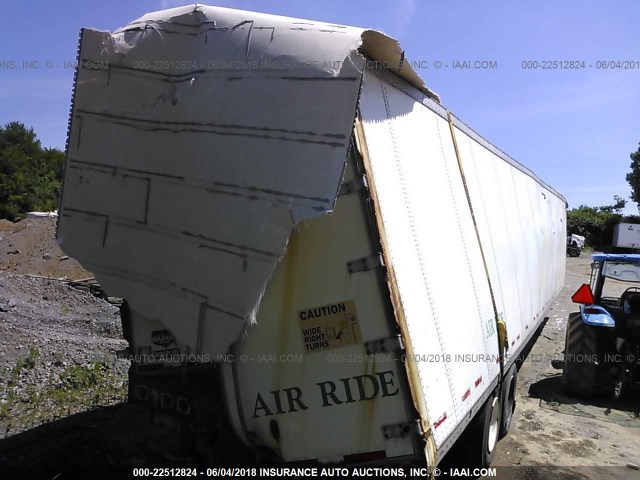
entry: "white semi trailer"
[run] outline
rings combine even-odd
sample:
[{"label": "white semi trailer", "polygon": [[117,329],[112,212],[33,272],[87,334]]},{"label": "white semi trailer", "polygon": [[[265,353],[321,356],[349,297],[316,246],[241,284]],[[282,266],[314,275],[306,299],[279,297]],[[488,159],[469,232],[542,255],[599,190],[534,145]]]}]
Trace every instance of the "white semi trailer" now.
[{"label": "white semi trailer", "polygon": [[613,238],[612,245],[616,247],[636,249],[640,248],[640,225],[629,223],[620,223],[615,225],[613,233]]},{"label": "white semi trailer", "polygon": [[472,462],[488,465],[498,438],[508,430],[513,410],[518,360],[563,284],[566,240],[565,199],[523,166],[485,140],[446,109],[412,69],[396,41],[376,31],[215,7],[194,5],[151,13],[113,33],[83,29],[68,138],[65,179],[57,236],[63,250],[91,270],[109,295],[124,297],[123,326],[131,357],[130,398],[181,419],[182,428],[208,433],[207,451],[231,462],[230,442],[234,431],[249,451],[275,462],[315,461],[328,464],[391,463],[435,466],[462,435]]}]

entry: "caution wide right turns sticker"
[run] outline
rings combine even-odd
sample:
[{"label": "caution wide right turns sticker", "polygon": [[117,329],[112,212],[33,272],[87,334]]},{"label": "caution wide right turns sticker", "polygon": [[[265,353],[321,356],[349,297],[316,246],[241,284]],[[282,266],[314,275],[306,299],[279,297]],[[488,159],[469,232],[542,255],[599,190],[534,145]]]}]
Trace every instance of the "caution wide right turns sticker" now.
[{"label": "caution wide right turns sticker", "polygon": [[316,351],[352,345],[362,341],[354,303],[353,299],[342,302],[300,310],[298,314],[304,345],[306,351]]}]

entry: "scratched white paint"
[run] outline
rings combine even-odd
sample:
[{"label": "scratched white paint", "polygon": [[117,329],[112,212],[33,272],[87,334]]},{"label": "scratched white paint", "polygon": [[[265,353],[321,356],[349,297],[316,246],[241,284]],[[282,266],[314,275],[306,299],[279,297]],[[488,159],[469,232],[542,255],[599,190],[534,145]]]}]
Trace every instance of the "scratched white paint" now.
[{"label": "scratched white paint", "polygon": [[[62,249],[89,268],[110,295],[126,297],[131,307],[134,354],[169,348],[152,343],[150,332],[168,329],[177,337],[172,347],[184,353],[223,354],[253,317],[267,281],[282,254],[294,224],[332,211],[345,163],[365,58],[357,52],[365,35],[374,46],[383,45],[390,64],[400,64],[401,52],[396,42],[380,34],[356,28],[215,7],[195,5],[151,13],[112,33],[84,29],[81,39],[76,87],[68,141],[68,157],[58,236]],[[401,75],[418,78],[404,63],[398,70]]]}]

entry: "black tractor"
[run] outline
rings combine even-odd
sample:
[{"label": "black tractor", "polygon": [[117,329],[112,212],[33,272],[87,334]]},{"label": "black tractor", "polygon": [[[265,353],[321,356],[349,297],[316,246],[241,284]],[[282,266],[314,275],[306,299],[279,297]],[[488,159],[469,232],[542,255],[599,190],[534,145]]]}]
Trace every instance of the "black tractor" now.
[{"label": "black tractor", "polygon": [[640,255],[594,254],[593,259],[590,283],[581,285],[571,298],[576,303],[581,304],[580,311],[569,315],[566,332],[564,367],[562,381],[565,392],[573,396],[586,397],[598,394],[611,395],[618,399],[624,392],[628,394],[639,389],[640,385]]}]

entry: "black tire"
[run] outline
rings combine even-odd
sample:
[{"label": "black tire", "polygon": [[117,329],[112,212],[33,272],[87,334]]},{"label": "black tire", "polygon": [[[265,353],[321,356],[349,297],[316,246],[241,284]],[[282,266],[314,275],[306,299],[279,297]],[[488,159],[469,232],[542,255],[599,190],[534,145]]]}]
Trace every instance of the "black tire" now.
[{"label": "black tire", "polygon": [[564,392],[572,396],[585,397],[592,395],[596,383],[597,365],[592,360],[597,353],[597,336],[596,327],[584,324],[580,313],[576,312],[569,315],[566,329],[564,363],[562,379],[562,385]]},{"label": "black tire", "polygon": [[465,438],[466,461],[470,467],[485,468],[489,466],[493,459],[499,437],[502,410],[499,397],[491,396],[487,401],[474,420],[469,426]]},{"label": "black tire", "polygon": [[516,397],[517,377],[518,371],[515,362],[510,368],[504,378],[501,390],[502,414],[501,412],[500,432],[499,437],[500,439],[506,436],[511,426],[516,405]]}]

